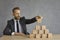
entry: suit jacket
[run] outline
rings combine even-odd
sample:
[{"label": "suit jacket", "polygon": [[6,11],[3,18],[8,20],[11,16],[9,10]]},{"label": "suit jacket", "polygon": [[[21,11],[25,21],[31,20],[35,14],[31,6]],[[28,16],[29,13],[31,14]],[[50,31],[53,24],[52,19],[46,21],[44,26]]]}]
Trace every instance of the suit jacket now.
[{"label": "suit jacket", "polygon": [[[22,29],[22,32],[27,35],[29,34],[27,31],[26,24],[30,24],[35,22],[36,20],[36,18],[35,17],[31,19],[25,19],[25,17],[21,17],[19,21]],[[14,20],[15,19],[10,19],[12,20],[8,20],[7,25],[3,32],[4,35],[11,35],[12,32],[15,32]]]}]

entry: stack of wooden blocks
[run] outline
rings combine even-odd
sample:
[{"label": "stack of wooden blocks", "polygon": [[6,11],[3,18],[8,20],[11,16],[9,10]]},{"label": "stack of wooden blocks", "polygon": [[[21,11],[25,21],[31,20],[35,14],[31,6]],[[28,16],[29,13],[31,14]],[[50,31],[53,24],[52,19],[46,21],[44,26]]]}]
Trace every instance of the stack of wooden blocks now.
[{"label": "stack of wooden blocks", "polygon": [[47,27],[44,25],[40,26],[38,25],[37,24],[35,28],[30,35],[30,38],[52,38],[52,33],[49,33],[49,30],[45,28]]}]

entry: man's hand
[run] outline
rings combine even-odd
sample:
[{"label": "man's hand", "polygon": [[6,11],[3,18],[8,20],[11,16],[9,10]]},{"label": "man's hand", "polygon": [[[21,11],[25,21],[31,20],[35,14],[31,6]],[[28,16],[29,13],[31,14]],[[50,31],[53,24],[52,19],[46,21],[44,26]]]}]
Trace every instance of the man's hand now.
[{"label": "man's hand", "polygon": [[42,20],[43,18],[44,17],[37,16],[36,15],[36,19],[39,24]]},{"label": "man's hand", "polygon": [[21,33],[13,32],[12,35],[21,36],[27,36],[23,33]]}]

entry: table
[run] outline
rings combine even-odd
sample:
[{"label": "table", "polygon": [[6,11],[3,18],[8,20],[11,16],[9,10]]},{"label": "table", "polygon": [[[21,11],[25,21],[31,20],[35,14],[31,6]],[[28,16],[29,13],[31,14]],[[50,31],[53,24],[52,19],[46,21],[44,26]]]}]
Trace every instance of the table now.
[{"label": "table", "polygon": [[60,40],[60,34],[53,34],[53,38],[52,39],[44,38],[36,39],[38,38],[31,38],[27,37],[30,35],[26,36],[12,36],[2,35],[4,36],[0,37],[0,40]]}]

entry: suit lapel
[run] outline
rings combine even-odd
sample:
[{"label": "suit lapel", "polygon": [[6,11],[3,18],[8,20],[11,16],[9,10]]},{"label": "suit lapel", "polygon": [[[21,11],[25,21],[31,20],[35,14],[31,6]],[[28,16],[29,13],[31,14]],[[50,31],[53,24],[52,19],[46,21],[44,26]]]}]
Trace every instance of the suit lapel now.
[{"label": "suit lapel", "polygon": [[22,16],[19,21],[22,29],[22,33],[23,31],[23,27],[24,29],[23,23],[22,19],[23,21]]},{"label": "suit lapel", "polygon": [[13,32],[15,32],[15,29],[14,20],[13,18],[11,24],[12,24],[12,28],[11,26]]}]

